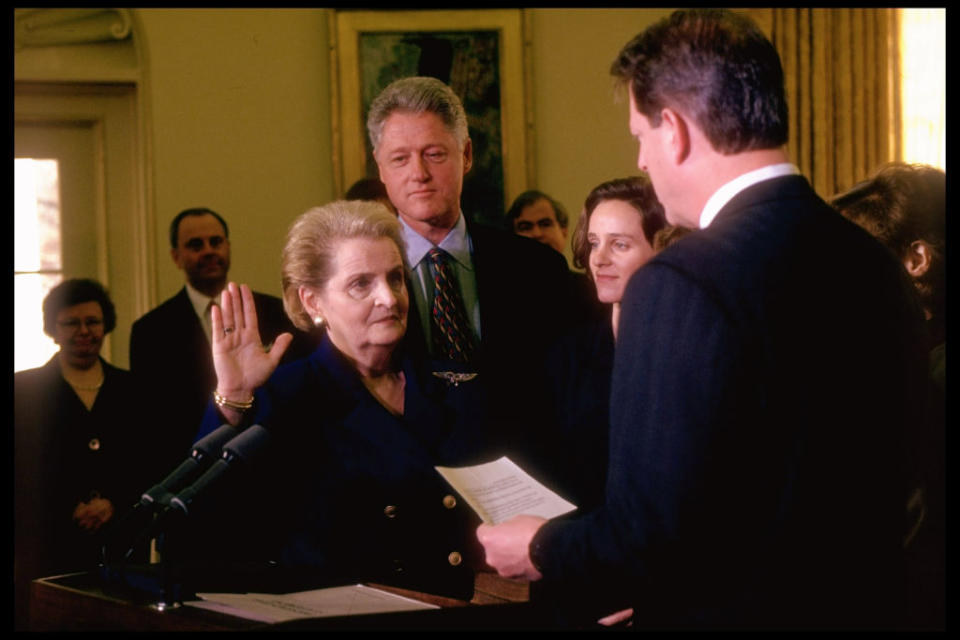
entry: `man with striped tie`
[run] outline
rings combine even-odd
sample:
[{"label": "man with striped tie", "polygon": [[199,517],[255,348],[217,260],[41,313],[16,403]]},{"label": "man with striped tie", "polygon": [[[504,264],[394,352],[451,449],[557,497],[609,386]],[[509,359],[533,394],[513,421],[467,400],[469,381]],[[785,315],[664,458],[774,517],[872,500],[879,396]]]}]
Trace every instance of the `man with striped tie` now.
[{"label": "man with striped tie", "polygon": [[408,347],[429,355],[438,374],[477,374],[475,384],[481,384],[490,395],[490,409],[513,419],[524,413],[534,415],[542,411],[537,390],[544,350],[579,313],[565,259],[558,253],[530,239],[473,223],[462,212],[460,204],[463,179],[474,163],[464,106],[450,87],[433,77],[406,77],[389,84],[371,104],[367,124],[380,178],[398,212],[405,238],[411,301],[407,335]]}]

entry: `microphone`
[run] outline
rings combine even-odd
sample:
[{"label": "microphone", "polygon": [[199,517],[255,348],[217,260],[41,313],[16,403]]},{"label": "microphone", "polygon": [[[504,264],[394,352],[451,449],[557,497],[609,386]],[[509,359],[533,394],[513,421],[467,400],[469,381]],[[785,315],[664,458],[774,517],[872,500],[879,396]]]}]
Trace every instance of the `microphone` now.
[{"label": "microphone", "polygon": [[218,460],[198,479],[191,485],[170,499],[169,503],[170,507],[164,510],[164,514],[170,509],[177,509],[185,515],[189,515],[189,508],[197,497],[210,490],[211,486],[216,486],[230,469],[239,463],[246,464],[253,460],[262,450],[270,440],[270,432],[260,425],[253,425],[232,439],[224,445],[222,457]]},{"label": "microphone", "polygon": [[165,504],[173,497],[171,494],[180,490],[202,472],[215,457],[219,456],[223,446],[242,431],[228,424],[224,424],[195,443],[192,448],[191,455],[163,480],[143,493],[139,502],[134,508],[140,505]]},{"label": "microphone", "polygon": [[[180,490],[200,474],[221,454],[222,447],[244,429],[224,424],[197,441],[193,446],[189,457],[160,482],[143,493],[141,497],[122,517],[111,523],[104,543],[101,548],[101,558],[105,563],[108,556],[107,547],[124,539],[133,537],[138,529],[143,526],[145,520],[157,506],[169,504],[170,500],[175,497],[173,493]],[[132,547],[126,553],[127,558],[133,551]]]},{"label": "microphone", "polygon": [[196,498],[208,491],[210,487],[218,485],[228,471],[239,463],[248,463],[257,456],[270,439],[270,432],[260,425],[253,425],[231,439],[222,447],[223,451],[222,456],[193,483],[175,495],[168,491],[156,501],[165,506],[149,525],[138,535],[134,545],[129,548],[124,556],[128,558],[138,543],[151,538],[166,527],[169,521],[175,516],[182,517],[189,515],[189,510]]}]

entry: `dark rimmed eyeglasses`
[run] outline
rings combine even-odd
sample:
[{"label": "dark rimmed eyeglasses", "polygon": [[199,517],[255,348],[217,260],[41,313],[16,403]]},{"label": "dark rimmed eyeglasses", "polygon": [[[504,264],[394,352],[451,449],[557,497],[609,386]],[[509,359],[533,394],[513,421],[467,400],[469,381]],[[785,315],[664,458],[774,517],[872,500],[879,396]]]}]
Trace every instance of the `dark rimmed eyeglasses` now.
[{"label": "dark rimmed eyeglasses", "polygon": [[81,326],[85,326],[92,331],[103,326],[104,322],[101,318],[90,318],[80,319],[72,318],[63,322],[58,321],[57,324],[59,327],[73,331],[79,330]]}]

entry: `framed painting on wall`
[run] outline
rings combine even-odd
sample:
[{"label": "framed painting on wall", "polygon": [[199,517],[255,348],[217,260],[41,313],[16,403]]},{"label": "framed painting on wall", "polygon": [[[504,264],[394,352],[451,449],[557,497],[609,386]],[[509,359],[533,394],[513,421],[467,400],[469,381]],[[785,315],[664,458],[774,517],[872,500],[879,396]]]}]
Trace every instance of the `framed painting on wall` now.
[{"label": "framed painting on wall", "polygon": [[333,67],[333,128],[335,181],[340,194],[361,178],[379,176],[366,130],[366,118],[370,103],[383,88],[398,78],[420,75],[436,77],[450,86],[464,103],[473,149],[473,166],[464,179],[461,207],[471,220],[499,226],[510,200],[527,188],[533,171],[528,153],[528,125],[522,12],[518,9],[499,10],[336,11],[331,37],[334,44]]}]

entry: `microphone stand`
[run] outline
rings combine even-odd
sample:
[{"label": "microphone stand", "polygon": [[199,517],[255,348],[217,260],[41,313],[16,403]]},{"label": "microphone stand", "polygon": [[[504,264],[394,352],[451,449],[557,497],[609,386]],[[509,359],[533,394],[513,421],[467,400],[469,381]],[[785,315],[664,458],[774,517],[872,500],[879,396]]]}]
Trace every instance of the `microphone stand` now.
[{"label": "microphone stand", "polygon": [[[124,554],[118,576],[125,585],[147,591],[160,599],[153,604],[154,608],[161,611],[180,606],[183,600],[186,565],[184,560],[189,554],[179,552],[178,541],[186,540],[190,510],[195,499],[213,489],[219,489],[224,477],[232,467],[257,456],[270,438],[269,432],[260,425],[253,425],[232,438],[222,448],[222,456],[191,484],[176,494],[164,483],[147,492],[138,504],[133,507],[118,524],[116,537],[123,535],[123,525],[129,521],[138,522],[138,511],[145,510],[152,517],[147,526],[139,529],[134,541]],[[160,541],[160,577],[148,582],[146,589],[129,584],[136,576],[125,570],[127,561],[137,545],[147,541],[156,535]],[[105,543],[102,549],[104,575],[111,577],[116,574],[110,567],[108,550]]]},{"label": "microphone stand", "polygon": [[[194,443],[190,456],[159,483],[144,492],[140,500],[112,526],[101,547],[99,571],[104,581],[147,592],[161,599],[153,605],[160,611],[178,606],[183,598],[179,572],[175,567],[177,553],[167,541],[164,531],[159,520],[161,513],[166,518],[176,492],[201,475],[222,452],[222,448],[245,429],[224,424]],[[129,565],[130,558],[141,544],[148,547],[154,535],[163,547],[160,558],[159,580],[147,554],[147,570],[134,571]],[[126,551],[118,558],[110,558],[113,543]]]},{"label": "microphone stand", "polygon": [[130,515],[124,520],[138,522],[149,515],[150,521],[139,533],[128,548],[126,542],[120,543],[120,548],[127,549],[121,556],[111,547],[111,542],[131,539],[123,535],[123,527],[114,528],[113,535],[107,538],[101,547],[99,571],[105,582],[140,594],[139,599],[146,593],[150,607],[161,612],[181,606],[183,599],[182,568],[178,565],[179,555],[174,544],[170,544],[169,533],[175,538],[179,532],[174,530],[180,519],[168,519],[164,527],[156,536],[160,557],[159,563],[150,563],[149,550],[146,565],[131,563],[131,559],[138,547],[148,547],[155,531],[158,517],[165,501],[161,500],[140,510],[139,514]]}]

